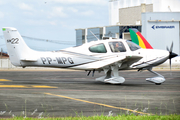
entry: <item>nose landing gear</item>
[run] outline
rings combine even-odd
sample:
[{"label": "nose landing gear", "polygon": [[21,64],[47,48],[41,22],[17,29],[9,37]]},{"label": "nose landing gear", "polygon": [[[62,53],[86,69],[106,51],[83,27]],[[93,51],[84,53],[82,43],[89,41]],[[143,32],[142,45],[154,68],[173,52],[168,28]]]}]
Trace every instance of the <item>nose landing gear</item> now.
[{"label": "nose landing gear", "polygon": [[165,80],[164,76],[163,76],[160,74],[154,71],[153,72],[151,67],[149,70],[148,68],[148,71],[158,76],[150,78],[146,78],[146,81],[154,83],[157,85],[161,85],[161,82],[162,84]]}]

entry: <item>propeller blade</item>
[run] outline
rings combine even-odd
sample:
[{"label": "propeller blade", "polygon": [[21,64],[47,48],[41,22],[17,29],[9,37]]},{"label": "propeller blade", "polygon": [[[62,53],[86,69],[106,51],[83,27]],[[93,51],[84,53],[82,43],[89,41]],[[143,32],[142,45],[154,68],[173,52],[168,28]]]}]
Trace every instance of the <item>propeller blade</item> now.
[{"label": "propeller blade", "polygon": [[171,72],[171,59],[169,59],[170,69]]},{"label": "propeller blade", "polygon": [[170,48],[166,47],[167,51],[169,51],[169,49]]},{"label": "propeller blade", "polygon": [[170,52],[172,52],[173,48],[173,41],[170,48]]}]

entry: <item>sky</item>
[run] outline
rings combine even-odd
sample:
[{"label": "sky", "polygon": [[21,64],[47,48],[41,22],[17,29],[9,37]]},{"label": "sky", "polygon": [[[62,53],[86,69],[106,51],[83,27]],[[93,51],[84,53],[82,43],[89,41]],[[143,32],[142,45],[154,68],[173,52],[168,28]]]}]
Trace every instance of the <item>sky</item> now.
[{"label": "sky", "polygon": [[[5,27],[14,27],[18,30],[21,35],[36,38],[46,39],[50,40],[67,41],[75,44],[76,38],[76,33],[75,29],[102,26],[106,26],[109,24],[108,11],[108,0],[0,0],[0,28]],[[46,50],[56,50],[59,48],[61,49],[72,46],[72,44],[70,45],[46,43],[34,40],[29,39],[25,39],[25,40],[30,48],[41,50],[45,49]],[[0,48],[3,48],[4,51],[6,51],[5,43],[2,37],[3,34],[1,30],[0,35]]]}]

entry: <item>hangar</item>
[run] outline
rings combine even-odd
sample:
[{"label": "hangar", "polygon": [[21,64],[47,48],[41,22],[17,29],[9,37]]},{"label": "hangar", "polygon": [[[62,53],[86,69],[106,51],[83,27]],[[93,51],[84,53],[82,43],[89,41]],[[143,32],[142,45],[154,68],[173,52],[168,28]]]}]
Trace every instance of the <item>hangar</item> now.
[{"label": "hangar", "polygon": [[80,45],[84,43],[97,40],[97,38],[103,40],[103,38],[110,37],[117,38],[121,38],[130,40],[129,28],[137,28],[148,41],[155,49],[166,49],[167,45],[169,48],[172,42],[174,43],[173,51],[176,53],[180,54],[180,7],[179,9],[180,4],[180,0],[136,0],[138,1],[132,0],[110,0],[109,3],[109,25],[105,26],[86,28],[82,28],[76,29],[76,45]]},{"label": "hangar", "polygon": [[173,49],[174,52],[180,54],[180,12],[160,12],[162,13],[157,12],[153,12],[151,13],[142,13],[142,20],[143,18],[142,25],[142,29],[143,29],[142,33],[144,36],[154,48],[162,49],[166,49],[167,45],[169,48],[172,42],[172,40],[174,44]]}]

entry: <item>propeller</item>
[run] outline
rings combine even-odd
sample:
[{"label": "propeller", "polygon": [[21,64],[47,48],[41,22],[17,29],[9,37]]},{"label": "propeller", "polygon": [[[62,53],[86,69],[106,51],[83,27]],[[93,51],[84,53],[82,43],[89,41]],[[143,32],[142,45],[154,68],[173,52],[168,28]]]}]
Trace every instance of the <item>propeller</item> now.
[{"label": "propeller", "polygon": [[169,50],[169,59],[170,69],[171,71],[171,59],[179,55],[177,55],[177,54],[172,52],[173,48],[173,41],[170,48],[170,51],[168,47],[167,48],[168,52]]}]

